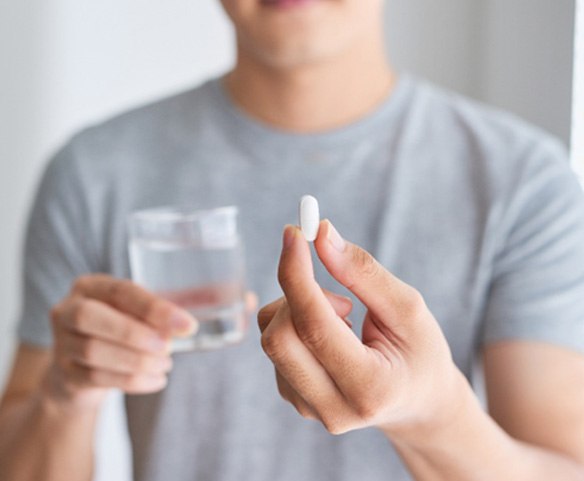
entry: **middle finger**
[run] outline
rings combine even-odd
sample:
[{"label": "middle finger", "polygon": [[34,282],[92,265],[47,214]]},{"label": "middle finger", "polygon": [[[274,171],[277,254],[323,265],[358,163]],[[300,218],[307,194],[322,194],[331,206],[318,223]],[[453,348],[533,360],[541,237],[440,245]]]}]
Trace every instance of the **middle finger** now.
[{"label": "middle finger", "polygon": [[153,352],[160,352],[168,350],[169,343],[168,339],[146,324],[99,301],[78,297],[68,303],[63,312],[63,324],[68,330],[107,341],[111,341],[129,348]]},{"label": "middle finger", "polygon": [[74,333],[70,333],[63,341],[63,346],[67,356],[73,361],[81,365],[119,373],[134,374],[157,374],[166,373],[172,368],[172,361],[169,355],[155,355],[143,351],[139,351],[96,338],[92,338]]}]

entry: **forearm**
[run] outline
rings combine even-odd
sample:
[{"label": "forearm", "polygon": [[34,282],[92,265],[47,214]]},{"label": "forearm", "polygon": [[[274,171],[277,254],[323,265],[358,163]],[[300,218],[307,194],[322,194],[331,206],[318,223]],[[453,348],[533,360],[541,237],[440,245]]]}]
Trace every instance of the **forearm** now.
[{"label": "forearm", "polygon": [[390,438],[407,467],[417,481],[487,481],[508,479],[516,481],[548,481],[552,479],[560,479],[564,481],[584,481],[584,466],[579,464],[560,454],[515,440],[499,427],[491,417],[483,411],[470,387],[466,385],[458,415],[448,425],[430,432],[404,435],[385,434]]},{"label": "forearm", "polygon": [[0,479],[9,479],[13,481],[60,481],[66,479],[91,480],[93,471],[93,442],[97,409],[78,411],[68,409],[49,399],[40,392],[24,400],[14,400],[4,404],[0,417]]}]

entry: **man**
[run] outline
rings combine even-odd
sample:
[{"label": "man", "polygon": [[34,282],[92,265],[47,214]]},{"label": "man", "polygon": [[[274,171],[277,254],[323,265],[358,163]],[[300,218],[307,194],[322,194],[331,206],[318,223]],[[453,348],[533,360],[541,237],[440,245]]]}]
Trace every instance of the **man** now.
[{"label": "man", "polygon": [[[113,387],[125,390],[136,480],[143,480],[462,480],[584,480],[584,329],[584,198],[557,142],[512,118],[393,72],[384,55],[381,19],[382,0],[222,0],[237,30],[238,59],[234,71],[197,89],[122,115],[75,137],[51,162],[36,197],[27,238],[23,312],[19,331],[21,343],[1,410],[0,478],[14,480],[91,479],[95,419],[106,392]],[[262,352],[259,333],[252,330],[241,346],[203,354],[178,355],[171,361],[165,347],[168,336],[187,334],[197,323],[180,309],[129,282],[124,219],[130,211],[151,206],[186,203],[202,207],[238,204],[242,211],[250,284],[262,302],[280,297],[275,270],[286,296],[260,310],[261,343],[275,366],[278,389],[303,415],[320,422],[303,421],[279,398],[271,364]],[[297,199],[308,192],[320,199],[323,212],[336,223],[323,222],[315,246],[320,261],[312,267],[308,246],[295,227],[286,227],[280,256],[280,225],[294,219]],[[476,353],[483,355],[491,415],[483,414],[467,382]],[[353,292],[350,299],[331,293],[339,287],[334,278]],[[362,341],[342,321],[350,314],[356,333],[362,328]],[[47,317],[52,307],[52,334]]]}]

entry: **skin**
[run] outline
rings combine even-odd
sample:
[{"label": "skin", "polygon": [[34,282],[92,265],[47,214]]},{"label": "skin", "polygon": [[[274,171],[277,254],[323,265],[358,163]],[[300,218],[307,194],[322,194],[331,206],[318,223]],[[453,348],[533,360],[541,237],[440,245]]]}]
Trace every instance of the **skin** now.
[{"label": "skin", "polygon": [[251,116],[274,127],[298,133],[311,133],[333,129],[360,119],[376,108],[392,92],[394,76],[386,57],[382,24],[382,10],[384,2],[380,0],[319,0],[304,7],[282,11],[261,5],[260,0],[222,0],[223,6],[235,25],[237,37],[237,63],[235,69],[227,76],[226,85],[234,101]]},{"label": "skin", "polygon": [[[447,344],[416,291],[388,275],[363,252],[355,250],[354,271],[383,289],[399,293],[390,311],[396,314],[385,328],[374,288],[363,300],[373,312],[361,343],[347,327],[351,301],[315,287],[305,256],[307,246],[294,234],[294,244],[282,258],[281,277],[287,297],[261,310],[262,344],[276,364],[279,391],[305,416],[319,420],[333,433],[375,425],[392,440],[416,479],[430,480],[485,479],[582,479],[584,417],[584,393],[578,379],[584,378],[584,361],[580,355],[544,345],[517,342],[485,347],[484,357],[492,419],[477,408],[474,396],[451,361]],[[130,283],[101,275],[84,277],[76,282],[70,294],[54,308],[51,315],[55,342],[51,350],[20,345],[0,408],[0,478],[14,481],[91,480],[95,420],[107,392],[114,387],[137,394],[163,389],[170,366],[167,350],[156,341],[196,329],[194,322],[175,306]],[[234,69],[226,78],[226,86],[234,101],[250,116],[279,129],[301,133],[327,131],[357,120],[374,110],[391,93],[395,78],[384,51],[380,0],[324,0],[282,12],[255,0],[222,0],[236,27],[238,60]],[[354,368],[374,367],[383,379],[391,379],[392,391],[387,394],[370,375],[359,385]],[[329,361],[324,369],[319,359],[332,355],[359,361],[340,373]],[[308,286],[326,317],[290,293]],[[315,242],[322,261],[334,271],[335,259],[326,245],[326,235]],[[320,331],[313,333],[305,319],[316,320]],[[321,341],[324,332],[336,341],[332,347]],[[414,335],[410,324],[433,335]],[[376,397],[358,395],[367,386]],[[330,383],[338,378],[340,391]],[[518,467],[509,469],[510,458]],[[392,337],[393,329],[403,337]],[[358,287],[349,277],[344,281]],[[297,373],[308,374],[302,381]]]},{"label": "skin", "polygon": [[584,357],[559,348],[531,343],[508,342],[488,346],[485,351],[486,374],[492,417],[483,411],[469,384],[454,363],[446,340],[419,292],[391,274],[363,249],[342,239],[329,221],[322,221],[314,246],[320,260],[337,282],[352,291],[367,308],[361,339],[343,322],[351,310],[350,302],[331,301],[331,294],[324,295],[314,278],[310,249],[300,230],[292,225],[285,228],[279,268],[279,281],[285,296],[259,310],[258,318],[263,349],[274,364],[279,392],[303,417],[320,421],[331,434],[338,434],[369,427],[380,429],[393,444],[416,480],[474,481],[505,479],[532,481],[558,479],[574,481],[584,479],[584,414],[581,408],[584,397]]},{"label": "skin", "polygon": [[[54,344],[52,351],[20,346],[7,391],[0,407],[0,427],[8,433],[0,442],[0,478],[13,480],[30,479],[91,479],[93,433],[98,412],[109,390],[116,388],[128,393],[138,394],[158,391],[166,385],[166,376],[172,365],[168,343],[171,335],[187,335],[197,328],[196,322],[187,312],[128,281],[116,279],[103,275],[81,277],[74,284],[69,295],[53,308],[51,315]],[[39,456],[30,456],[36,451]]]},{"label": "skin", "polygon": [[[170,338],[191,335],[197,328],[197,323],[187,311],[129,281],[99,274],[80,277],[74,284],[69,295],[53,308],[50,314],[55,343],[51,350],[34,348],[23,344],[19,347],[7,389],[0,405],[0,428],[6,435],[0,436],[0,479],[21,480],[36,480],[91,479],[93,470],[93,440],[98,413],[108,392],[115,388],[129,394],[145,394],[159,391],[165,387],[172,362],[170,355]],[[257,301],[251,292],[246,299],[248,313],[255,309]]]}]

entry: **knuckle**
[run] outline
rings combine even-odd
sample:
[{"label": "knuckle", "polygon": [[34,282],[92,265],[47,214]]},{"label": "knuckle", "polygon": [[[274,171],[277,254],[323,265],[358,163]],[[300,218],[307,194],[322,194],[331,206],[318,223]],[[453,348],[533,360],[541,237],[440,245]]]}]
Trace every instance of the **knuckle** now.
[{"label": "knuckle", "polygon": [[128,295],[128,291],[132,288],[132,282],[126,279],[112,279],[109,288],[109,294],[114,304],[118,304],[123,303]]},{"label": "knuckle", "polygon": [[73,294],[81,294],[87,291],[88,286],[91,282],[91,275],[82,275],[75,279],[72,285],[71,292]]},{"label": "knuckle", "polygon": [[405,303],[407,307],[408,313],[409,316],[414,318],[419,316],[421,314],[426,310],[426,306],[425,301],[421,293],[415,288],[411,288],[409,292]]},{"label": "knuckle", "polygon": [[263,334],[261,338],[261,346],[265,353],[270,359],[275,360],[281,358],[283,349],[285,344],[283,341],[281,334],[276,331],[270,331]]},{"label": "knuckle", "polygon": [[271,317],[271,312],[266,306],[259,310],[257,316],[258,323],[261,327],[261,325],[266,324]]},{"label": "knuckle", "polygon": [[288,390],[285,386],[282,385],[282,383],[278,382],[277,387],[280,397],[286,401],[291,402],[290,394]]},{"label": "knuckle", "polygon": [[71,318],[72,326],[77,330],[82,330],[88,318],[89,318],[92,306],[90,301],[86,300],[79,300],[75,305]]},{"label": "knuckle", "polygon": [[118,327],[119,331],[119,337],[121,342],[125,344],[132,344],[135,338],[134,331],[133,327],[130,322],[120,322]]},{"label": "knuckle", "polygon": [[281,264],[278,269],[278,280],[279,284],[283,287],[289,287],[293,286],[299,282],[297,276],[291,270],[286,268]]},{"label": "knuckle", "polygon": [[97,353],[96,345],[94,340],[89,339],[81,341],[80,349],[80,355],[84,361],[92,362],[96,361]]},{"label": "knuckle", "polygon": [[302,328],[298,330],[298,335],[301,341],[305,344],[313,347],[314,349],[319,350],[325,346],[327,341],[327,336],[325,330],[321,327],[317,327],[317,322],[306,322]]},{"label": "knuckle", "polygon": [[75,317],[82,319],[87,318],[90,314],[93,306],[93,302],[88,299],[81,299],[76,303],[75,312]]},{"label": "knuckle", "polygon": [[275,312],[270,309],[264,308],[258,312],[257,319],[258,325],[261,331],[263,332],[270,323],[272,320],[275,314]]},{"label": "knuckle", "polygon": [[273,310],[274,303],[266,305],[259,309],[258,313],[258,317],[268,317],[271,313]]},{"label": "knuckle", "polygon": [[62,313],[62,304],[60,303],[51,307],[49,314],[50,319],[52,324],[55,325],[59,323]]},{"label": "knuckle", "polygon": [[67,372],[71,370],[71,366],[75,363],[74,357],[69,350],[64,347],[57,339],[52,349],[52,364],[62,372]]},{"label": "knuckle", "polygon": [[374,278],[378,276],[380,270],[380,266],[373,256],[366,251],[359,248],[355,248],[352,253],[353,261],[354,265],[358,266],[360,273],[364,278],[369,279]]},{"label": "knuckle", "polygon": [[278,272],[278,276],[277,274],[279,284],[281,285],[285,285],[287,284],[291,277],[286,271],[286,270],[281,267],[279,267]]},{"label": "knuckle", "polygon": [[260,322],[260,320],[266,317],[267,317],[266,311],[266,307],[263,307],[258,311],[257,316],[258,322]]},{"label": "knuckle", "polygon": [[168,303],[153,296],[149,296],[143,300],[143,306],[142,311],[144,314],[144,318],[149,319],[153,319],[162,316],[166,317],[170,316],[170,312],[172,309]]},{"label": "knuckle", "polygon": [[379,406],[377,402],[373,400],[368,397],[361,397],[354,407],[356,413],[358,417],[362,421],[367,424],[371,422],[378,416],[379,412]]},{"label": "knuckle", "polygon": [[315,419],[315,417],[312,411],[307,405],[303,403],[299,403],[299,404],[295,406],[299,414],[305,419]]},{"label": "knuckle", "polygon": [[268,324],[269,319],[265,318],[267,317],[262,317],[258,315],[257,318],[257,323],[260,330],[260,331],[264,331]]},{"label": "knuckle", "polygon": [[71,364],[70,360],[66,354],[60,349],[56,346],[53,356],[55,366],[61,369],[62,372],[67,372],[70,370]]},{"label": "knuckle", "polygon": [[94,385],[100,385],[102,379],[100,371],[97,369],[92,368],[88,368],[86,372],[86,379],[89,384]]},{"label": "knuckle", "polygon": [[322,422],[326,430],[331,434],[337,436],[346,433],[349,429],[336,417],[331,416],[327,415],[322,418]]}]

